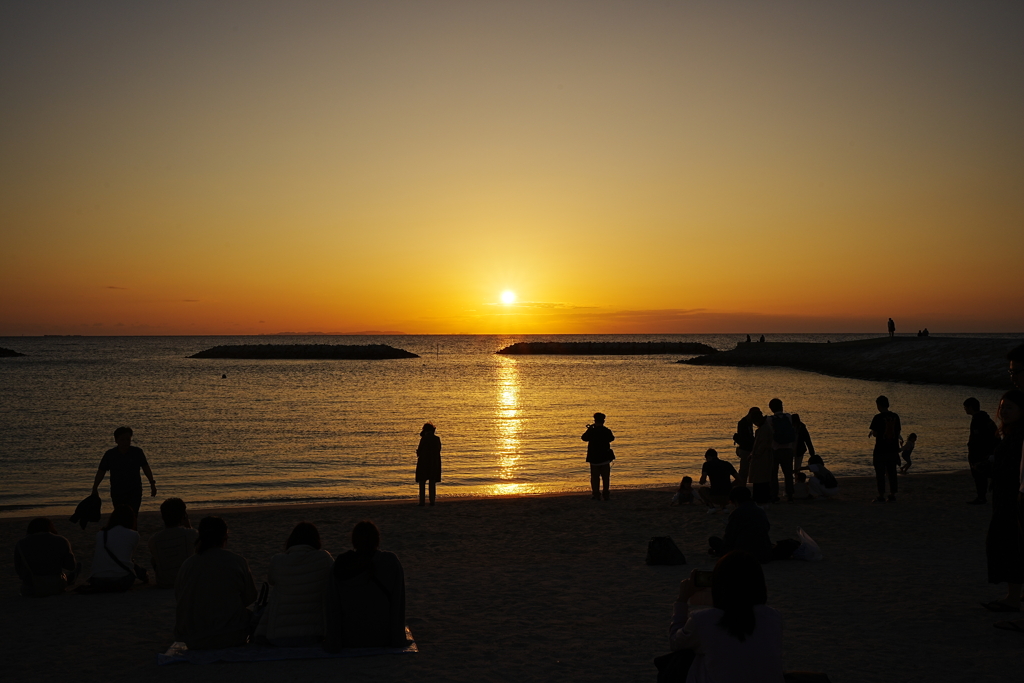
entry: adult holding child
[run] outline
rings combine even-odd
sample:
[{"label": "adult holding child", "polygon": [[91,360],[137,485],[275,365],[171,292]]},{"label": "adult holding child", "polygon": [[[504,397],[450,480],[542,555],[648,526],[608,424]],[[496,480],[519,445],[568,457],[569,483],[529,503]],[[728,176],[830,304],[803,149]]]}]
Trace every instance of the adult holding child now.
[{"label": "adult holding child", "polygon": [[986,538],[986,549],[988,569],[988,582],[993,583],[1007,583],[1007,594],[1003,599],[982,603],[988,610],[1000,612],[1019,612],[1021,608],[1021,591],[1024,584],[1024,548],[1022,544],[1019,514],[1022,460],[1021,455],[1024,448],[1024,391],[1015,389],[1005,393],[1001,399],[997,413],[1002,440],[995,450],[992,466],[992,515]]},{"label": "adult holding child", "polygon": [[429,484],[429,502],[432,507],[435,503],[436,491],[436,483],[441,480],[441,451],[442,445],[434,425],[428,422],[424,424],[420,434],[420,441],[416,451],[417,456],[416,479],[419,485],[419,506],[425,506],[426,488]]},{"label": "adult holding child", "polygon": [[133,430],[126,426],[120,426],[114,432],[116,447],[106,451],[100,462],[91,492],[94,496],[98,496],[98,488],[108,471],[110,472],[110,497],[113,505],[128,504],[137,516],[140,509],[142,497],[142,488],[140,470],[144,473],[150,483],[150,495],[154,498],[157,494],[156,483],[145,454],[142,449],[131,445]]},{"label": "adult holding child", "polygon": [[291,647],[317,645],[323,641],[325,630],[324,606],[327,585],[334,562],[330,553],[322,549],[320,536],[315,525],[304,521],[295,527],[286,542],[286,551],[272,556],[267,580],[272,588],[269,600],[256,631],[257,643],[264,639],[274,646]]}]

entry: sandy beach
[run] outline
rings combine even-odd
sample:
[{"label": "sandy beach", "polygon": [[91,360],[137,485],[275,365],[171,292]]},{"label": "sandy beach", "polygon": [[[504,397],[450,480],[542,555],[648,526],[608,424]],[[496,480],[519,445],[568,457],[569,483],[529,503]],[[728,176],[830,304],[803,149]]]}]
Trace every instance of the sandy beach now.
[{"label": "sandy beach", "polygon": [[[308,507],[238,508],[220,511],[230,526],[229,548],[247,557],[257,582],[264,580],[268,563],[296,522],[306,520],[318,525],[326,548],[336,554],[349,548],[348,535],[355,521],[373,519],[383,531],[382,548],[399,553],[407,574],[408,622],[421,650],[418,654],[348,659],[232,664],[156,666],[155,659],[172,641],[174,602],[171,592],[140,585],[125,595],[20,598],[11,549],[24,532],[28,519],[0,519],[6,580],[0,593],[4,679],[14,681],[218,681],[227,678],[251,681],[327,680],[528,681],[655,681],[653,658],[667,651],[666,630],[678,582],[694,568],[712,568],[705,539],[724,530],[726,514],[708,515],[702,507],[670,507],[666,490],[614,490],[611,502],[594,502],[586,495],[484,499],[440,499],[436,508],[418,508],[412,501]],[[1002,596],[1004,587],[986,583],[984,541],[990,508],[964,505],[973,491],[968,473],[902,476],[899,504],[872,505],[873,479],[842,479],[840,499],[770,506],[773,540],[795,536],[801,526],[822,546],[823,562],[786,561],[766,565],[770,604],[785,615],[785,668],[826,671],[833,681],[1009,681],[1019,676],[1024,656],[1024,636],[991,627],[1005,616],[986,612],[978,603]],[[690,563],[680,567],[647,567],[644,562],[647,540],[658,535],[672,535]],[[64,517],[53,519],[89,568],[97,524],[83,531]],[[148,566],[147,540],[161,525],[154,500],[146,499],[140,521],[141,544],[135,559]],[[192,510],[193,524],[212,510]]]}]

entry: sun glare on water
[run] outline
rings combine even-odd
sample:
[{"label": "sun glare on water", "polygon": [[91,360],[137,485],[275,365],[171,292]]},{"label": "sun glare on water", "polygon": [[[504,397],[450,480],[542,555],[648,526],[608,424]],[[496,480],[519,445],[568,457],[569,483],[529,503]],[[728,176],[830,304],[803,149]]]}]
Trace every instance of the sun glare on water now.
[{"label": "sun glare on water", "polygon": [[515,292],[510,290],[506,290],[501,293],[500,299],[502,303],[507,305],[515,303],[517,298]]}]

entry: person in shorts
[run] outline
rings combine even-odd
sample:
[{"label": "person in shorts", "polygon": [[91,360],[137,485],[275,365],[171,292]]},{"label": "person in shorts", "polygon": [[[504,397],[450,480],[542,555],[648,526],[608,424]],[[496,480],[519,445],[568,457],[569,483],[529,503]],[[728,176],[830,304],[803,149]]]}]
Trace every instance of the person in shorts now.
[{"label": "person in shorts", "polygon": [[98,488],[108,471],[110,472],[110,497],[113,505],[124,504],[130,506],[137,516],[141,506],[142,488],[140,470],[145,474],[150,484],[150,495],[154,498],[157,494],[156,483],[143,449],[131,445],[133,431],[130,427],[122,426],[115,429],[114,438],[117,446],[107,451],[101,459],[92,489],[93,495],[98,495]]}]

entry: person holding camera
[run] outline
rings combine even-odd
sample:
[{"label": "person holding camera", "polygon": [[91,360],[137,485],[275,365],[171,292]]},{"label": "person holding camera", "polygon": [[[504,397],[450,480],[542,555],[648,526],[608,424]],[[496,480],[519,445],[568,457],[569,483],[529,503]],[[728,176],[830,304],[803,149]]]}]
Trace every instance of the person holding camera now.
[{"label": "person holding camera", "polygon": [[[597,411],[594,415],[594,423],[586,426],[586,430],[580,439],[588,443],[586,462],[590,463],[592,495],[592,500],[608,500],[610,496],[609,491],[610,465],[615,456],[610,444],[615,438],[611,430],[604,425],[606,415]],[[603,480],[603,495],[599,486]]]},{"label": "person holding camera", "polygon": [[[670,647],[674,654],[673,676],[689,682],[708,681],[755,683],[778,683],[783,680],[782,647],[782,619],[777,611],[767,606],[767,588],[763,571],[757,559],[748,553],[736,550],[727,554],[718,561],[708,581],[707,572],[694,571],[681,583],[669,631]],[[712,607],[691,609],[689,602],[701,602],[700,597],[710,591]],[[710,589],[701,586],[711,583]]]}]

